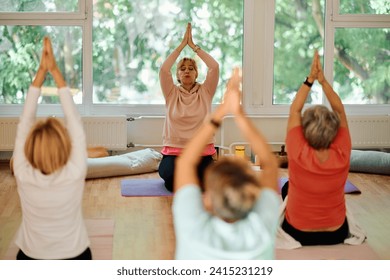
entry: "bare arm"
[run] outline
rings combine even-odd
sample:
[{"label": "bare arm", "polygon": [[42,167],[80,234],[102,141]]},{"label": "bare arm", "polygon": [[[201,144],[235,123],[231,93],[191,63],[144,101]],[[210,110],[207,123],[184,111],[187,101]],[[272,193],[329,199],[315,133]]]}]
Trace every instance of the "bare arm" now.
[{"label": "bare arm", "polygon": [[216,125],[212,124],[210,120],[212,120],[216,123],[221,123],[222,119],[224,115],[224,107],[222,103],[211,115],[211,119],[205,121],[203,125],[200,128],[195,134],[193,138],[189,141],[183,150],[180,156],[176,159],[175,166],[174,190],[175,192],[184,186],[188,184],[193,184],[200,185],[197,177],[197,166],[200,161],[204,147],[208,144],[209,140],[213,135],[217,129]]},{"label": "bare arm", "polygon": [[228,113],[234,113],[237,125],[244,135],[253,146],[254,150],[264,165],[264,170],[261,183],[276,190],[277,188],[277,177],[278,167],[276,159],[262,134],[257,130],[245,115],[240,104],[241,92],[239,88],[240,81],[239,70],[235,69],[233,75],[228,84],[223,103],[212,113],[210,117],[185,147],[182,153],[178,158],[176,162],[175,183],[175,191],[187,184],[193,183],[198,184],[196,169],[201,157],[201,153],[208,142],[209,138],[214,134],[217,127],[213,122],[218,124],[222,122],[223,117]]},{"label": "bare arm", "polygon": [[70,159],[78,167],[81,172],[85,172],[86,170],[87,149],[86,144],[86,138],[80,115],[74,103],[71,93],[61,72],[56,62],[53,51],[50,39],[45,36],[44,42],[47,53],[47,67],[56,82],[60,99],[66,122],[65,123],[71,139],[72,145],[71,155]]},{"label": "bare arm", "polygon": [[333,111],[339,114],[340,120],[340,126],[343,127],[348,127],[348,124],[346,115],[344,107],[340,98],[330,85],[325,78],[321,65],[321,63],[318,56],[317,66],[318,68],[318,80],[322,87],[326,97],[328,100],[330,104]]},{"label": "bare arm", "polygon": [[159,73],[160,85],[164,96],[166,96],[171,92],[173,87],[174,87],[174,84],[172,76],[171,69],[176,60],[179,56],[181,52],[187,44],[188,40],[190,26],[188,23],[186,30],[186,31],[181,42],[177,48],[168,56],[162,65]]},{"label": "bare arm", "polygon": [[48,71],[47,64],[47,49],[45,43],[43,43],[42,53],[39,67],[35,77],[31,85],[27,94],[20,120],[18,124],[14,148],[13,157],[14,158],[13,167],[16,174],[20,172],[26,161],[24,150],[24,146],[29,132],[31,128],[34,124],[36,119],[37,104],[39,97],[41,93],[41,89],[40,89],[43,84],[46,75]]},{"label": "bare arm", "polygon": [[[304,105],[309,93],[310,93],[311,87],[307,86],[306,84],[302,84],[297,93],[290,107],[289,117],[288,120],[287,127],[287,131],[294,127],[301,125],[301,116]],[[308,77],[308,82],[313,83],[317,78],[317,71],[318,73],[317,66],[318,52],[316,51],[313,58],[311,69],[310,73]]]},{"label": "bare arm", "polygon": [[278,190],[278,163],[276,158],[267,142],[267,141],[263,134],[259,131],[256,128],[251,121],[247,118],[243,112],[235,115],[235,120],[238,127],[250,144],[254,152],[260,160],[262,172],[260,174],[260,181],[262,186],[270,188],[277,192]]},{"label": "bare arm", "polygon": [[245,138],[250,144],[254,152],[260,160],[262,167],[262,171],[260,174],[260,181],[262,186],[271,188],[275,191],[278,191],[278,162],[269,145],[264,135],[254,125],[250,119],[246,116],[240,103],[241,96],[240,85],[239,70],[235,69],[227,87],[227,91],[225,94],[225,101],[229,108],[228,111],[234,114],[237,126]]},{"label": "bare arm", "polygon": [[210,93],[210,94],[214,95],[219,81],[219,65],[217,61],[209,54],[203,50],[193,42],[192,31],[192,27],[190,23],[189,25],[188,42],[188,46],[192,48],[194,52],[196,52],[198,55],[206,65],[208,69],[206,78],[204,82],[204,84]]}]

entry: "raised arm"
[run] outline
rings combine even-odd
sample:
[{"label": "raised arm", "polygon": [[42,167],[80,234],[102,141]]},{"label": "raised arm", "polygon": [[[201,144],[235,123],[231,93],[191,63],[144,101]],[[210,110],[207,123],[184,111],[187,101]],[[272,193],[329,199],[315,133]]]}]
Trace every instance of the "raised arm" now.
[{"label": "raised arm", "polygon": [[328,100],[331,106],[332,110],[338,114],[340,118],[340,126],[343,127],[348,127],[348,124],[346,115],[344,107],[340,98],[330,85],[325,78],[320,61],[319,56],[317,56],[317,61],[316,66],[317,64],[318,77],[318,81],[321,85],[326,97]]},{"label": "raised arm", "polygon": [[197,175],[197,166],[200,161],[204,147],[208,144],[209,140],[214,134],[216,130],[219,126],[225,114],[225,106],[221,104],[210,117],[206,119],[204,123],[189,142],[187,143],[180,156],[176,159],[175,166],[174,189],[175,192],[184,186],[188,184],[194,184],[199,185],[199,181]]},{"label": "raised arm", "polygon": [[217,61],[210,55],[193,42],[192,31],[192,27],[190,23],[189,24],[188,41],[188,45],[199,56],[206,65],[208,69],[206,77],[204,84],[209,91],[210,94],[214,95],[217,87],[218,86],[219,76],[219,65]]},{"label": "raised arm", "polygon": [[159,75],[160,85],[164,96],[167,96],[172,90],[174,86],[171,70],[172,67],[179,56],[181,52],[187,44],[188,42],[188,38],[189,34],[190,24],[188,24],[186,30],[186,31],[181,42],[177,48],[168,56],[162,65],[160,69]]},{"label": "raised arm", "polygon": [[233,113],[236,118],[236,122],[239,128],[247,139],[253,145],[255,153],[257,154],[264,165],[264,173],[261,179],[263,184],[276,190],[277,186],[277,172],[278,168],[277,161],[270,149],[264,137],[256,129],[250,121],[245,115],[240,104],[241,93],[239,89],[240,81],[239,70],[235,69],[232,77],[229,82],[225,93],[224,102],[220,105],[217,108],[205,122],[201,128],[189,142],[184,149],[182,153],[177,159],[176,163],[175,182],[175,191],[179,190],[183,186],[191,183],[198,184],[196,169],[201,157],[201,154],[209,139],[215,132],[224,117],[227,113]]},{"label": "raised arm", "polygon": [[13,154],[13,168],[17,173],[21,166],[23,166],[26,161],[24,151],[24,147],[26,140],[28,134],[32,126],[35,124],[37,107],[37,103],[41,93],[41,87],[45,79],[45,77],[48,71],[47,62],[47,49],[45,43],[43,43],[42,53],[39,67],[37,72],[28,91],[18,125],[17,130]]},{"label": "raised arm", "polygon": [[[304,105],[309,93],[312,87],[306,83],[303,83],[299,89],[291,105],[290,104],[290,109],[288,121],[287,126],[287,131],[294,127],[301,125],[301,116]],[[317,62],[319,58],[318,52],[316,50],[312,62],[310,73],[307,79],[307,83],[312,84],[316,80],[318,75],[318,71]]]},{"label": "raised arm", "polygon": [[86,139],[84,129],[82,124],[81,117],[74,103],[71,93],[61,72],[57,65],[53,52],[51,42],[49,38],[45,37],[44,41],[47,52],[47,66],[49,71],[53,77],[55,81],[57,86],[62,108],[65,116],[65,124],[69,133],[72,143],[72,148],[70,160],[74,162],[75,165],[83,169],[83,171],[86,171],[86,164],[87,154]]},{"label": "raised arm", "polygon": [[226,104],[229,108],[228,111],[234,114],[237,126],[243,135],[248,141],[261,163],[262,171],[260,174],[260,179],[262,186],[271,188],[275,191],[278,191],[278,162],[263,134],[259,131],[245,114],[241,105],[240,104],[240,99],[241,93],[239,88],[240,84],[239,70],[235,69],[227,87],[227,91],[225,94],[225,100]]}]

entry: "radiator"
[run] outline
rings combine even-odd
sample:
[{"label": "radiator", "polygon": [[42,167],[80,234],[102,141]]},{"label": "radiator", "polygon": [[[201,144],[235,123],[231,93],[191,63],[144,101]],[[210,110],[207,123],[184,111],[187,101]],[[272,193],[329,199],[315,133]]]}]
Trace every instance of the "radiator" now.
[{"label": "radiator", "polygon": [[[127,149],[127,124],[126,115],[121,116],[99,116],[83,117],[82,119],[86,135],[88,147],[102,146],[110,150],[123,150]],[[0,151],[9,151],[13,150],[15,140],[17,124],[19,119],[18,117],[0,117]]]},{"label": "radiator", "polygon": [[348,119],[348,123],[352,140],[352,144],[353,148],[386,148],[390,147],[390,116],[349,116]]},{"label": "radiator", "polygon": [[[151,139],[161,139],[161,129],[155,129],[156,126],[144,120],[137,121],[131,124],[127,128],[127,121],[126,116],[93,116],[91,117],[83,117],[83,121],[87,137],[87,143],[89,147],[98,146],[103,146],[110,150],[126,150],[128,142],[127,135],[129,130],[134,137],[133,141],[150,145],[154,143]],[[378,149],[390,147],[390,116],[349,116],[348,120],[351,133],[353,148],[368,148]],[[18,119],[17,117],[0,117],[0,151],[12,151],[14,144]],[[261,119],[261,126],[264,131],[273,131],[273,134],[281,136],[277,139],[267,138],[271,141],[284,141],[286,120],[281,120],[280,125],[276,125],[268,120],[273,118]],[[221,137],[223,144],[227,145],[230,143],[228,135],[232,130],[237,128],[232,128],[225,131]],[[161,127],[160,120],[157,124]],[[269,123],[272,127],[266,127]],[[256,122],[257,118],[252,119]],[[143,125],[137,125],[138,122]]]}]

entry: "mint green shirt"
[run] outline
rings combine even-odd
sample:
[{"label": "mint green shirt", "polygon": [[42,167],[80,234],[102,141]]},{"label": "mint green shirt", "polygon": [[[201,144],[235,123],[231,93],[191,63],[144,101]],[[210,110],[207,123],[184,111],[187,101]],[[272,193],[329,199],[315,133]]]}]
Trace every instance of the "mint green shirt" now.
[{"label": "mint green shirt", "polygon": [[275,255],[274,248],[278,223],[279,207],[281,199],[277,193],[267,188],[262,190],[256,203],[252,211],[246,218],[233,223],[228,223],[217,217],[213,216],[204,209],[201,191],[199,187],[195,185],[187,185],[181,189],[175,194],[173,202],[173,210],[174,226],[176,237],[176,246],[175,259],[190,260],[188,259],[248,260],[274,259]]}]

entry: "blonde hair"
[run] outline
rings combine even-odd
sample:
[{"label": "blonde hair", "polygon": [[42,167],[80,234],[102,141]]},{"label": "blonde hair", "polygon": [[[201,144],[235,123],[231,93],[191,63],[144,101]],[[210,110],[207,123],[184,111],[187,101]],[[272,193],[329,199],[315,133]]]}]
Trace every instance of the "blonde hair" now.
[{"label": "blonde hair", "polygon": [[190,61],[193,65],[196,72],[196,78],[198,75],[198,69],[196,61],[193,59],[191,58],[185,57],[181,59],[177,64],[176,74],[177,80],[180,84],[181,82],[179,78],[179,73],[180,69],[186,61]]},{"label": "blonde hair", "polygon": [[326,106],[320,105],[316,105],[305,110],[302,119],[302,124],[305,138],[308,142],[310,146],[317,150],[329,148],[337,133],[340,126],[340,121],[339,117],[337,113],[329,110]]},{"label": "blonde hair", "polygon": [[26,157],[30,164],[35,168],[40,170],[45,175],[51,174],[65,165],[69,158],[71,150],[71,141],[68,133],[66,129],[58,119],[54,118],[47,118],[47,119],[39,121],[32,127],[26,140],[24,149]]},{"label": "blonde hair", "polygon": [[210,196],[213,210],[216,215],[225,220],[230,220],[232,221],[245,218],[253,208],[259,192],[260,187],[260,183],[256,175],[248,163],[244,160],[240,158],[232,158],[224,157],[216,162],[216,163],[208,167],[205,174],[205,189],[210,192]]}]

